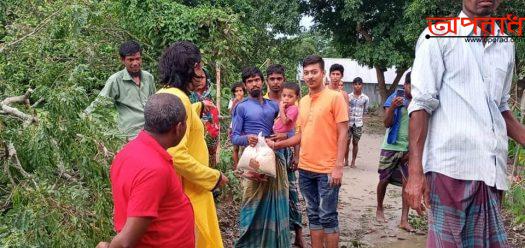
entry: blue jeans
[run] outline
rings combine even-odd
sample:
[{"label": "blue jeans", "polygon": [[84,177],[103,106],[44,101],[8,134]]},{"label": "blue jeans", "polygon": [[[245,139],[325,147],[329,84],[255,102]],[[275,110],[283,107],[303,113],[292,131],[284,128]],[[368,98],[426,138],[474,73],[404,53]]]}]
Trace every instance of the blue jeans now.
[{"label": "blue jeans", "polygon": [[329,186],[330,174],[317,173],[303,170],[299,170],[299,184],[301,192],[307,204],[307,214],[309,222],[309,226],[310,230],[324,230],[325,233],[335,233],[339,232],[337,207],[338,203],[338,197],[340,186],[334,187]]}]

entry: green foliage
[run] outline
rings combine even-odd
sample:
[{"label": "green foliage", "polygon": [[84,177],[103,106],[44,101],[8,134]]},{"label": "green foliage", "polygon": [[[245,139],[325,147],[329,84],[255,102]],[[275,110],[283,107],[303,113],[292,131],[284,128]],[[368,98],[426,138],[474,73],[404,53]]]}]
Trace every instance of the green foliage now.
[{"label": "green foliage", "polygon": [[233,152],[233,148],[231,144],[228,144],[227,139],[224,139],[222,143],[220,154],[220,158],[217,164],[217,169],[223,172],[229,178],[229,183],[225,187],[220,189],[222,199],[226,199],[227,201],[234,202],[234,204],[240,203],[242,196],[242,191],[241,182],[240,178],[235,175],[233,169],[233,161],[232,156]]},{"label": "green foliage", "polygon": [[422,230],[423,232],[427,231],[428,227],[428,220],[426,216],[421,216],[414,214],[409,214],[409,223],[412,227],[421,232]]},{"label": "green foliage", "polygon": [[[120,13],[119,18],[123,19],[122,28],[127,31],[134,34],[141,42],[148,45],[151,50],[148,51],[151,56],[155,58],[159,57],[163,49],[172,43],[178,40],[187,40],[196,43],[205,57],[205,62],[221,60],[226,63],[232,61],[238,60],[243,55],[243,49],[248,45],[248,41],[245,36],[240,35],[243,27],[236,15],[231,15],[223,10],[204,5],[195,7],[190,7],[171,1],[159,1],[155,0],[143,1],[129,0],[127,1],[120,1],[114,5],[114,13]],[[134,18],[127,18],[132,15]]]},{"label": "green foliage", "polygon": [[[517,163],[516,172],[516,177],[512,179],[516,181],[516,183],[514,183],[506,194],[504,204],[505,208],[511,212],[515,217],[515,222],[519,224],[521,223],[525,223],[525,156],[525,148],[519,145],[515,141],[511,140],[509,142],[509,156],[512,162],[516,159]],[[523,113],[517,110],[514,113],[516,118],[523,120]]]},{"label": "green foliage", "polygon": [[291,35],[296,34],[300,31],[298,24],[301,18],[300,5],[298,1],[277,1],[237,0],[197,0],[193,1],[187,1],[190,6],[208,5],[216,8],[227,9],[232,13],[239,14],[240,17],[243,23],[253,27],[257,27],[256,30],[262,33],[266,33],[271,36],[278,34],[284,34]]},{"label": "green foliage", "polygon": [[521,181],[520,183],[515,184],[511,187],[506,195],[505,202],[505,208],[511,212],[515,217],[514,221],[519,224],[521,223],[525,223],[525,215],[524,211],[525,207],[525,182]]},{"label": "green foliage", "polygon": [[114,123],[114,114],[102,109],[92,121],[81,120],[78,114],[88,105],[90,100],[87,93],[92,91],[105,80],[118,64],[115,55],[114,46],[119,37],[112,37],[96,29],[105,21],[102,14],[105,6],[97,2],[56,1],[43,3],[39,1],[3,1],[1,20],[5,25],[0,37],[4,49],[0,56],[0,98],[22,94],[30,87],[36,91],[31,97],[32,104],[41,98],[43,103],[33,108],[20,104],[12,106],[26,113],[36,115],[39,119],[39,123],[24,127],[18,119],[2,115],[1,126],[6,126],[0,133],[1,146],[12,143],[17,151],[21,165],[31,176],[25,176],[9,161],[2,157],[1,163],[8,166],[9,173],[0,174],[0,203],[2,215],[0,219],[0,244],[5,247],[88,247],[112,235],[111,214],[112,210],[108,176],[108,170],[112,152],[116,151],[123,141],[118,137]]}]

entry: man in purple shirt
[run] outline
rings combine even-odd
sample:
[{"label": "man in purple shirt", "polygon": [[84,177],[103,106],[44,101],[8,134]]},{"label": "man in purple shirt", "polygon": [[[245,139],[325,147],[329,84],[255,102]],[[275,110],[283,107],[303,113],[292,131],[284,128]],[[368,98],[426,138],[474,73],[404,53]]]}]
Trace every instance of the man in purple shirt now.
[{"label": "man in purple shirt", "polygon": [[[285,160],[282,153],[276,152],[276,177],[269,177],[253,172],[244,172],[243,192],[240,215],[240,235],[234,247],[291,247],[289,227],[288,182]],[[258,141],[257,135],[261,131],[263,136],[267,137],[271,135],[274,121],[279,111],[277,103],[271,100],[264,99],[261,92],[264,78],[260,70],[255,67],[247,67],[242,70],[242,79],[249,97],[236,105],[233,121],[232,141],[234,145],[245,146],[255,146]],[[255,160],[249,162],[257,164]]]},{"label": "man in purple shirt", "polygon": [[248,67],[243,70],[242,74],[244,84],[249,96],[238,104],[235,109],[235,113],[233,119],[232,141],[233,145],[246,146],[250,145],[254,146],[257,142],[257,136],[260,131],[265,138],[271,135],[274,121],[279,111],[279,108],[276,102],[263,98],[262,91],[262,84],[264,77],[258,68],[254,67]]}]

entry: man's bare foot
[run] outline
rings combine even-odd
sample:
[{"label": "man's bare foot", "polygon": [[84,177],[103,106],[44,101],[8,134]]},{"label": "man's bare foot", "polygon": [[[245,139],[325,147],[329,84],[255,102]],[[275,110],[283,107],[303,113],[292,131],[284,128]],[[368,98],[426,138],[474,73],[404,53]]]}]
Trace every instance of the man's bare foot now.
[{"label": "man's bare foot", "polygon": [[302,233],[302,228],[296,228],[295,231],[295,240],[293,244],[294,245],[298,247],[303,248],[305,247],[305,242]]},{"label": "man's bare foot", "polygon": [[399,228],[400,228],[406,231],[411,233],[415,233],[417,231],[407,222],[403,223],[402,222],[399,226]]},{"label": "man's bare foot", "polygon": [[376,210],[376,218],[377,222],[382,223],[387,223],[387,222],[384,215],[383,210]]},{"label": "man's bare foot", "polygon": [[352,162],[350,166],[350,168],[356,168],[355,162]]},{"label": "man's bare foot", "polygon": [[299,238],[296,236],[295,240],[293,244],[293,245],[298,247],[303,248],[305,247],[304,243],[304,239],[303,237],[299,237]]}]

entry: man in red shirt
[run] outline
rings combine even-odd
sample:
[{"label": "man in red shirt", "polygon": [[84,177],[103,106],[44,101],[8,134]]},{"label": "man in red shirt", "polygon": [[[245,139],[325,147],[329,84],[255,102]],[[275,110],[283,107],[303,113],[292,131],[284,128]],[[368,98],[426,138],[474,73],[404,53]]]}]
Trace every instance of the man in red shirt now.
[{"label": "man in red shirt", "polygon": [[111,167],[110,174],[114,205],[114,223],[117,234],[110,243],[100,242],[96,248],[119,247],[195,247],[194,215],[190,201],[183,192],[181,182],[172,165],[172,158],[165,149],[178,145],[186,130],[186,114],[185,109],[180,99],[173,94],[161,94],[152,95],[144,107],[145,123],[144,130],[139,133],[137,138],[128,143],[116,156]]}]

